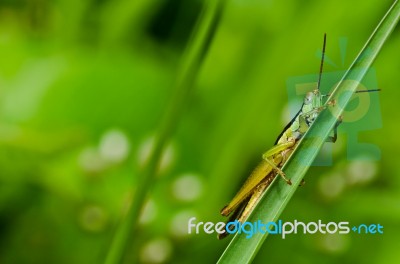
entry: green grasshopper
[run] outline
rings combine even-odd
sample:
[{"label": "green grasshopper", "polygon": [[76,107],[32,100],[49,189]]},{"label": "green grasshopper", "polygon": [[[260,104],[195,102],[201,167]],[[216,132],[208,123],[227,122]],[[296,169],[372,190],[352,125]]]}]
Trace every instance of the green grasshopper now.
[{"label": "green grasshopper", "polygon": [[[321,95],[320,88],[325,51],[326,41],[326,33],[324,37],[319,76],[316,89],[307,93],[304,98],[301,108],[291,121],[288,123],[277,139],[274,146],[262,155],[262,160],[256,168],[252,172],[242,187],[234,197],[229,204],[222,208],[220,212],[222,216],[231,216],[228,221],[229,222],[236,220],[243,223],[248,216],[252,211],[266,189],[278,174],[290,185],[292,184],[281,169],[303,136],[307,131],[317,117],[320,112],[328,106],[323,106],[323,98],[329,95]],[[343,120],[340,116],[333,129],[334,135],[328,138],[327,142],[336,142],[337,138],[337,128]],[[218,235],[219,240],[226,237],[229,233],[225,232]],[[337,102],[331,101],[326,104],[334,106]],[[359,92],[380,91],[379,90],[364,90]]]}]

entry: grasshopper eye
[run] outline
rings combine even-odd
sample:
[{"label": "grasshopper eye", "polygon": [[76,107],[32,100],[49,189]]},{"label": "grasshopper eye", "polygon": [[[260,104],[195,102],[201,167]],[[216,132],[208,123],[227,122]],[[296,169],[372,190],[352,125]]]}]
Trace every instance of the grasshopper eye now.
[{"label": "grasshopper eye", "polygon": [[304,104],[311,104],[313,99],[313,95],[314,96],[312,92],[308,92],[305,97],[304,100]]}]

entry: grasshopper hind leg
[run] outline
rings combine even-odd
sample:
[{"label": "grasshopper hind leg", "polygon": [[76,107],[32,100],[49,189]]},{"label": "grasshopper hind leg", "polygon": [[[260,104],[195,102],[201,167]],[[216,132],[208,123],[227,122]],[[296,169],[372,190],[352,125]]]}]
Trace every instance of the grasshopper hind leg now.
[{"label": "grasshopper hind leg", "polygon": [[292,184],[290,179],[287,178],[285,173],[279,168],[278,168],[276,164],[268,158],[264,157],[263,158],[264,160],[271,165],[276,172],[287,182],[287,184],[291,185]]},{"label": "grasshopper hind leg", "polygon": [[287,141],[287,142],[275,145],[275,146],[263,154],[262,158],[290,185],[292,184],[290,180],[290,179],[287,178],[285,174],[278,166],[273,160],[275,155],[281,155],[282,152],[292,147],[295,143],[294,141]]}]

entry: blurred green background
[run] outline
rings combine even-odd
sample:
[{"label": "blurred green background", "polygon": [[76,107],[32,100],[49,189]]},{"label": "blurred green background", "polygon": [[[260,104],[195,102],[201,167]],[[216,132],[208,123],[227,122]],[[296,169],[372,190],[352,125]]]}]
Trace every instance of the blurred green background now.
[{"label": "blurred green background", "polygon": [[[140,176],[140,171],[154,145],[154,138],[167,105],[172,101],[171,92],[184,49],[205,1],[165,0],[114,0],[1,0],[0,5],[0,263],[101,263],[105,256],[118,220],[125,211]],[[319,66],[317,51],[321,49],[323,33],[328,34],[327,55],[333,63],[326,63],[325,72],[346,70],[393,1],[314,1],[231,0],[226,3],[221,20],[192,92],[180,117],[179,125],[163,154],[162,163],[124,261],[130,263],[214,263],[230,240],[218,241],[215,235],[187,235],[187,220],[194,215],[200,221],[225,221],[218,212],[234,195],[264,151],[268,149],[289,119],[286,81],[291,77],[317,73]],[[384,228],[384,235],[292,235],[283,240],[277,236],[269,236],[253,263],[399,263],[398,238],[400,231],[400,179],[397,164],[399,155],[398,114],[400,51],[400,32],[398,26],[374,64],[378,87],[384,89],[379,95],[382,128],[360,132],[357,140],[379,146],[380,160],[347,160],[347,136],[342,132],[333,148],[333,166],[312,167],[307,174],[306,185],[298,190],[280,218],[287,221],[348,221],[354,224],[380,223]],[[348,40],[343,63],[339,42],[343,36]]]}]

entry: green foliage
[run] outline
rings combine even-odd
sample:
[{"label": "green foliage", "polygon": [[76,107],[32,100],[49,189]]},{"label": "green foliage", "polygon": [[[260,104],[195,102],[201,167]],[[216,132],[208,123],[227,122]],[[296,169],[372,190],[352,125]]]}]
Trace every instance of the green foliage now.
[{"label": "green foliage", "polygon": [[[173,88],[181,68],[183,49],[187,45],[203,6],[214,1],[161,1],[153,0],[123,1],[19,0],[0,2],[0,263],[100,263],[104,261],[115,231],[143,179],[143,166],[149,159],[149,152],[160,132],[160,125],[171,102],[180,101],[171,123],[173,127],[163,148],[160,168],[151,179],[151,186],[143,215],[128,245],[125,262],[158,263],[204,263],[216,261],[229,241],[218,241],[214,235],[187,235],[187,219],[195,215],[199,221],[224,221],[218,212],[234,194],[265,150],[269,148],[288,120],[287,110],[288,98],[285,83],[288,78],[318,72],[319,60],[314,53],[319,49],[323,33],[328,35],[326,72],[344,71],[391,2],[341,1],[334,0],[320,1],[227,1],[209,49],[196,74],[192,91],[178,99]],[[340,131],[338,141],[333,147],[333,166],[311,167],[307,175],[307,183],[287,205],[280,219],[310,221],[316,220],[382,223],[387,231],[383,236],[356,237],[352,235],[339,237],[304,235],[293,236],[284,240],[270,236],[253,262],[290,263],[296,255],[297,263],[393,263],[398,257],[400,182],[397,160],[399,148],[397,103],[400,93],[397,88],[399,63],[399,31],[397,27],[374,64],[381,93],[379,98],[383,129],[359,131],[356,140],[379,146],[382,159],[375,161],[347,160],[349,135],[344,131]],[[348,37],[345,55],[341,50],[340,37]]]}]

